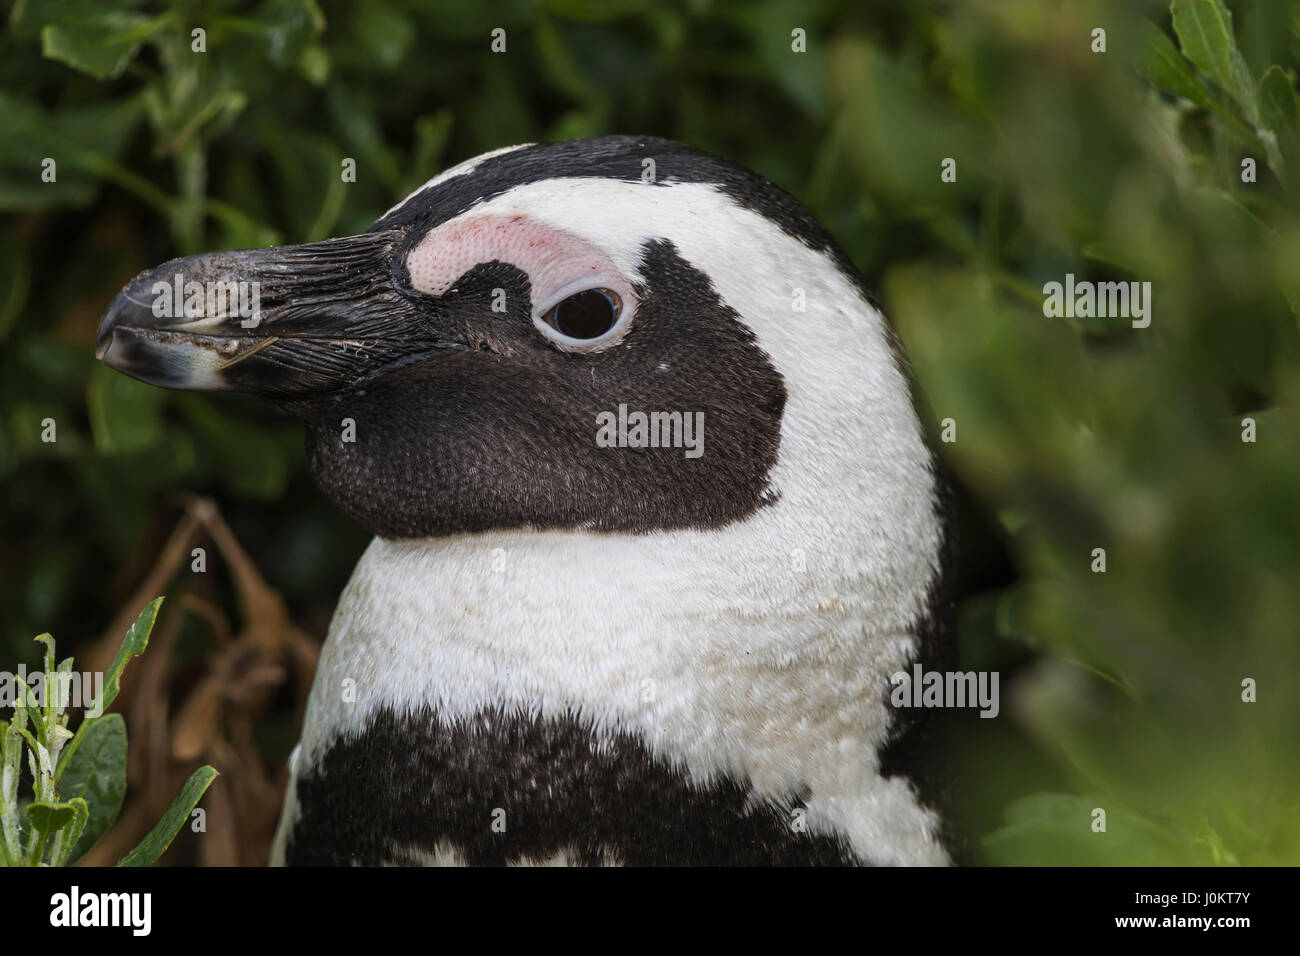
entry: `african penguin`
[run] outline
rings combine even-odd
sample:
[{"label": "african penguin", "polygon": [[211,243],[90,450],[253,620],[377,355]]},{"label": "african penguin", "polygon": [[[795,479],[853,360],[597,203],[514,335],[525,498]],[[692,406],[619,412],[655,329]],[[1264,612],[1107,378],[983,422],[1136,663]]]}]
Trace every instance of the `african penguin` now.
[{"label": "african penguin", "polygon": [[915,741],[890,703],[891,676],[944,654],[944,492],[911,397],[910,374],[886,322],[848,258],[802,204],[760,176],[672,140],[614,136],[496,150],[439,174],[359,235],[303,245],[192,255],[135,278],[111,304],[98,330],[98,357],[127,374],[164,387],[257,392],[305,421],[310,470],[323,492],[375,535],[340,599],[319,663],[273,852],[273,864],[949,864],[942,815],[906,771]]}]

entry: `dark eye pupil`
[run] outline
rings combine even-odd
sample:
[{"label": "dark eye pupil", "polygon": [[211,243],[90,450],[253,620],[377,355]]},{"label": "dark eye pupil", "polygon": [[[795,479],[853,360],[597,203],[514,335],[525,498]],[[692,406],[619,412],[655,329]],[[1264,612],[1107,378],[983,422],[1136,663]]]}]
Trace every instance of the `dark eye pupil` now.
[{"label": "dark eye pupil", "polygon": [[611,329],[618,319],[618,303],[611,293],[600,289],[593,289],[580,292],[561,301],[553,310],[553,323],[557,331],[571,338],[580,339],[589,339],[598,337]]}]

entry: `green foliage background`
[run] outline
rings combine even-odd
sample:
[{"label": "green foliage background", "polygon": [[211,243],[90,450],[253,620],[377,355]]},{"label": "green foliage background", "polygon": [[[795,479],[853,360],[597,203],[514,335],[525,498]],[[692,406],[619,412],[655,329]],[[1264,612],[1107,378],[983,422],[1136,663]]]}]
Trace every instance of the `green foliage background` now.
[{"label": "green foliage background", "polygon": [[[1300,863],[1300,642],[1300,447],[1298,120],[1295,73],[1300,57],[1300,2],[971,0],[965,3],[595,0],[409,2],[17,0],[0,40],[0,528],[0,659],[37,663],[31,635],[50,629],[66,648],[99,631],[154,557],[185,490],[213,495],[261,569],[317,634],[366,538],[329,508],[305,477],[300,429],[254,402],[153,390],[95,364],[92,337],[101,310],[130,276],[178,254],[354,234],[438,169],[488,149],[526,141],[626,132],[672,136],[755,168],[803,199],[833,231],[876,288],[904,340],[935,418],[955,420],[958,440],[940,449],[962,487],[961,641],[964,666],[1002,670],[1003,715],[974,723],[963,738],[961,822],[988,863]],[[1072,272],[1078,279],[1151,281],[1155,304],[1148,330],[1122,320],[1045,318],[1041,286]],[[488,52],[493,28],[507,29],[507,53]],[[357,183],[341,183],[341,158],[357,159]],[[1108,810],[1107,834],[1092,833],[1092,808]],[[807,30],[807,53],[791,53],[792,28]],[[191,52],[192,28],[206,29],[207,53]],[[1242,703],[1242,679],[1258,681],[1258,702]],[[57,183],[40,181],[43,158],[57,160]],[[57,419],[58,442],[40,441],[44,418]],[[957,160],[957,182],[940,181],[943,158]],[[1244,157],[1257,161],[1257,183],[1241,182]],[[1107,550],[1107,572],[1090,571],[1096,547]],[[1255,419],[1258,441],[1241,441],[1244,417]],[[1106,52],[1092,52],[1094,28],[1106,29]]]}]

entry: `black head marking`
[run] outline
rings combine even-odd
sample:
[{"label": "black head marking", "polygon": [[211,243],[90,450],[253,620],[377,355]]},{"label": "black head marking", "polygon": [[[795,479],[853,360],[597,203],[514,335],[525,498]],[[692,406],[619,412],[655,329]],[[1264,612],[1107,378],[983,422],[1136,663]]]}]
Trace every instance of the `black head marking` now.
[{"label": "black head marking", "polygon": [[[815,250],[831,252],[848,264],[829,233],[798,200],[769,180],[749,170],[678,142],[657,137],[614,135],[591,139],[529,145],[480,161],[471,171],[416,194],[372,225],[372,232],[409,227],[412,244],[432,229],[482,203],[519,186],[550,179],[603,178],[662,187],[670,183],[705,183],[714,186],[742,207],[753,210]],[[645,161],[653,160],[653,178],[647,179]]]},{"label": "black head marking", "polygon": [[[293,403],[292,411],[308,420],[310,465],[319,484],[338,504],[377,533],[389,537],[419,537],[523,526],[637,532],[668,528],[713,527],[744,517],[766,502],[767,475],[776,458],[786,391],[781,377],[737,315],[720,300],[707,277],[683,260],[669,241],[657,240],[645,245],[636,324],[618,347],[594,354],[564,354],[548,346],[536,333],[528,313],[528,277],[512,265],[495,262],[478,266],[437,302],[440,324],[453,327],[470,348],[391,371],[363,388]],[[680,447],[608,448],[597,445],[598,414],[616,412],[621,404],[632,410],[703,414],[703,455],[692,458]],[[494,289],[505,288],[509,311],[494,315],[488,302]],[[344,442],[343,419],[354,422],[353,442]]]}]

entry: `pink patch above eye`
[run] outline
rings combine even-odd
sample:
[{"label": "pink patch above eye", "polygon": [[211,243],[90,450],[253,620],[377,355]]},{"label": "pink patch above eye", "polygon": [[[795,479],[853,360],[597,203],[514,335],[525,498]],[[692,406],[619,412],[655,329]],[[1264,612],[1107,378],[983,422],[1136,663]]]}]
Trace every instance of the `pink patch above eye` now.
[{"label": "pink patch above eye", "polygon": [[605,254],[594,245],[566,231],[535,222],[524,216],[483,215],[471,218],[459,217],[432,230],[413,248],[406,261],[413,290],[434,296],[445,294],[465,274],[479,264],[496,261],[512,264],[529,276],[534,314],[545,311],[561,299],[589,288],[602,287],[615,291],[623,301],[625,311],[633,305],[634,297],[629,283]]}]

